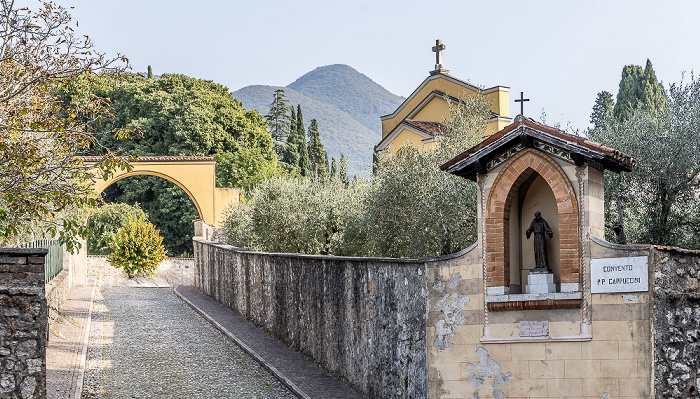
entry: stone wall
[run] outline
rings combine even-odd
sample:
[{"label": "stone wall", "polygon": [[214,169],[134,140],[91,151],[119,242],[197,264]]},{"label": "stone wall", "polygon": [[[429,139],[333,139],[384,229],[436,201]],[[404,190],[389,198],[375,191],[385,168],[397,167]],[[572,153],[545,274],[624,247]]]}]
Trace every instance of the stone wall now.
[{"label": "stone wall", "polygon": [[660,248],[655,253],[656,262],[654,296],[654,333],[655,389],[657,397],[670,398],[700,398],[700,292],[699,288],[700,274],[700,251],[690,251],[671,248]]},{"label": "stone wall", "polygon": [[55,322],[59,319],[60,315],[57,311],[61,311],[63,304],[67,298],[71,287],[70,284],[70,270],[64,269],[48,283],[46,283],[45,288],[46,299],[48,307],[49,321],[49,327],[53,328]]},{"label": "stone wall", "polygon": [[44,257],[47,253],[47,249],[25,248],[0,248],[0,398],[44,398],[46,394],[45,390],[46,378],[45,351],[47,335],[47,311],[44,282]]},{"label": "stone wall", "polygon": [[427,396],[426,363],[426,331],[427,289],[425,276],[429,259],[419,260],[338,257],[291,254],[268,254],[249,251],[207,241],[196,237],[194,241],[195,265],[195,285],[200,291],[232,309],[293,349],[313,360],[327,371],[344,379],[355,389],[368,398],[423,398]]},{"label": "stone wall", "polygon": [[165,258],[158,266],[155,273],[147,278],[138,277],[129,281],[123,269],[114,267],[109,264],[106,256],[98,255],[88,255],[85,262],[87,266],[87,271],[89,284],[100,286],[143,285],[167,286],[184,285],[192,285],[193,279],[194,263],[194,259],[190,258]]}]

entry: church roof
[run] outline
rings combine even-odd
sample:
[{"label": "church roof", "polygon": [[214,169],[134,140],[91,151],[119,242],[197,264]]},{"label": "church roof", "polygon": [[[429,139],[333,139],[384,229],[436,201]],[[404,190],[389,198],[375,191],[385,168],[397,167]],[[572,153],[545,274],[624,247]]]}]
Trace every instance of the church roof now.
[{"label": "church roof", "polygon": [[550,149],[556,147],[552,151],[577,165],[588,165],[601,169],[609,169],[615,172],[631,171],[637,162],[628,155],[603,145],[536,122],[529,118],[518,116],[514,122],[441,166],[440,169],[475,181],[477,173],[482,174],[487,172],[490,166],[495,164],[489,162],[497,158],[512,147],[519,146],[525,148],[546,146]]},{"label": "church roof", "polygon": [[[463,87],[471,91],[486,94],[494,92],[500,89],[509,89],[504,86],[496,86],[485,89],[480,88],[472,84],[459,79],[447,74],[439,73],[438,74],[432,75],[426,78],[404,101],[394,112],[380,117],[381,120],[391,119],[397,116],[401,110],[405,108],[421,91],[430,82],[437,79],[444,79],[450,82]],[[443,92],[436,92],[440,94],[444,96]],[[451,97],[458,102],[459,99]]]}]

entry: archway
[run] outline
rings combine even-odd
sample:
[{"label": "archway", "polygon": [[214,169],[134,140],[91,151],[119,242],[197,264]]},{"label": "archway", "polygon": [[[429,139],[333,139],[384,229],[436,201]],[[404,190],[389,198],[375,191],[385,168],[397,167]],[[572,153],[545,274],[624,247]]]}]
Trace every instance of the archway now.
[{"label": "archway", "polygon": [[[223,212],[229,204],[238,200],[240,189],[236,188],[218,188],[215,184],[215,160],[211,157],[185,156],[139,156],[135,162],[130,162],[132,170],[118,170],[106,179],[103,179],[98,169],[92,169],[95,176],[93,188],[98,194],[115,182],[126,177],[138,175],[151,175],[161,177],[174,183],[183,189],[192,200],[198,211],[200,217],[208,226],[221,226],[224,221]],[[86,164],[95,164],[103,158],[89,156],[80,158]]]}]

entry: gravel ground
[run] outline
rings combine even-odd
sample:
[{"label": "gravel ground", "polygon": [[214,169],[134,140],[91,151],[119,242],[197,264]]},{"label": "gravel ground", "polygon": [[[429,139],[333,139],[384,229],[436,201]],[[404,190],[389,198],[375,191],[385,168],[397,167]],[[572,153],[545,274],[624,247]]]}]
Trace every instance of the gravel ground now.
[{"label": "gravel ground", "polygon": [[82,398],[111,398],[115,399],[138,398],[220,398],[260,399],[267,398],[291,399],[297,397],[265,369],[174,295],[170,288],[102,287],[97,290],[94,304]]}]

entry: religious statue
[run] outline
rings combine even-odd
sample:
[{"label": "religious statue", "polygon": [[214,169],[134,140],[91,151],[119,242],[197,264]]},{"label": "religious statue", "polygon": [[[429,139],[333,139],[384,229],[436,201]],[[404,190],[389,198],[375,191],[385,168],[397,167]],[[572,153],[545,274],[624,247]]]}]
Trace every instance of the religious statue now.
[{"label": "religious statue", "polygon": [[552,230],[545,219],[541,218],[541,213],[538,211],[534,213],[535,217],[526,231],[526,238],[529,239],[531,234],[534,233],[534,243],[535,267],[530,272],[534,274],[541,274],[552,273],[549,267],[548,260],[545,238],[546,233],[551,239],[553,236]]}]

